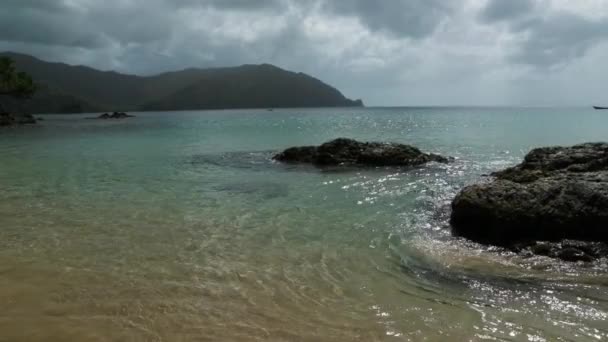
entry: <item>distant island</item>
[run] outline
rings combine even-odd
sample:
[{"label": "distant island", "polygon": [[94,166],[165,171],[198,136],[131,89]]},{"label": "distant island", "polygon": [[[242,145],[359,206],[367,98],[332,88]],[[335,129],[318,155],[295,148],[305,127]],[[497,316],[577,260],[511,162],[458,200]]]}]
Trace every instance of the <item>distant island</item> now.
[{"label": "distant island", "polygon": [[47,62],[28,55],[6,52],[0,54],[14,60],[18,69],[29,74],[40,86],[36,94],[29,101],[21,102],[8,100],[2,104],[9,110],[33,113],[74,113],[118,111],[159,111],[213,109],[313,107],[362,107],[363,101],[347,99],[339,90],[309,75],[288,71],[268,64],[206,69],[188,69],[146,77],[123,74],[111,71],[101,71],[85,66],[73,66],[62,63]]}]

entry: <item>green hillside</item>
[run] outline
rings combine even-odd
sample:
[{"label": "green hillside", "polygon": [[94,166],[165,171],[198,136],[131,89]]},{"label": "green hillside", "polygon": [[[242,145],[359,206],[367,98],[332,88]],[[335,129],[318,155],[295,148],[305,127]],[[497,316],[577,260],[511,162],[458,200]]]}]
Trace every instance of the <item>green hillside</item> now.
[{"label": "green hillside", "polygon": [[175,110],[246,108],[315,107],[362,106],[362,102],[348,99],[336,89],[306,74],[290,72],[268,64],[209,69],[189,69],[146,77],[122,74],[111,71],[101,71],[88,67],[46,62],[31,56],[12,53],[1,53],[14,59],[18,69],[27,72],[42,86],[40,91],[29,101],[22,103],[2,99],[3,103],[8,109],[40,113],[72,113],[98,111]]}]

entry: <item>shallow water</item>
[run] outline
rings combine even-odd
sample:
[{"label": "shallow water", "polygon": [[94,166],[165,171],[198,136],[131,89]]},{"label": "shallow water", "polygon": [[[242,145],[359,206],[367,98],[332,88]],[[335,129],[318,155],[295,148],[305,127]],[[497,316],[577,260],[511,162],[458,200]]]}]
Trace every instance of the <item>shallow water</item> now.
[{"label": "shallow water", "polygon": [[[0,341],[181,341],[252,341],[431,341],[498,340],[521,341],[596,341],[608,339],[608,264],[605,260],[589,265],[561,263],[540,257],[527,259],[450,237],[447,225],[450,200],[463,185],[482,180],[484,174],[517,163],[531,147],[608,140],[608,115],[588,109],[427,108],[256,110],[137,114],[137,118],[121,121],[83,120],[86,116],[47,115],[41,125],[0,130],[0,302]],[[457,157],[452,165],[433,164],[417,169],[318,170],[311,167],[278,165],[270,160],[273,152],[292,145],[315,144],[340,136],[362,139],[411,143],[426,151]]]}]

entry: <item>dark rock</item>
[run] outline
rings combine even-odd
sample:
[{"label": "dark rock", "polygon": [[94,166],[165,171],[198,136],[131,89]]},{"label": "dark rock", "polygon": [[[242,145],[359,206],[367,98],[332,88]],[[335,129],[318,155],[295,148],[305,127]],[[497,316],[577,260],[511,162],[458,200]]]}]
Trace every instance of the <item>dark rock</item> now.
[{"label": "dark rock", "polygon": [[13,116],[7,113],[0,113],[0,126],[9,126],[14,124],[14,120]]},{"label": "dark rock", "polygon": [[548,243],[539,243],[531,247],[531,250],[534,254],[546,256],[549,256],[553,254],[552,246]]},{"label": "dark rock", "polygon": [[99,119],[121,119],[126,118],[133,117],[135,116],[122,112],[113,112],[112,114],[106,113],[103,114],[97,117]]},{"label": "dark rock", "polygon": [[24,125],[29,124],[35,124],[37,121],[35,117],[30,114],[18,114],[4,113],[0,113],[0,126]]},{"label": "dark rock", "polygon": [[581,241],[565,240],[561,242],[561,248],[573,248],[577,249],[594,258],[604,257],[608,256],[608,244],[601,242],[591,242]]},{"label": "dark rock", "polygon": [[608,143],[590,143],[569,147],[554,147],[535,149],[528,154],[520,165],[493,174],[495,180],[466,187],[457,195],[452,204],[451,224],[454,234],[468,238],[478,242],[510,247],[523,241],[559,241],[570,239],[585,241],[581,246],[562,247],[561,252],[546,253],[546,246],[537,246],[532,249],[534,253],[570,260],[586,260],[592,257],[608,256],[608,251],[600,248],[593,253],[588,253],[588,242],[608,243]]},{"label": "dark rock", "polygon": [[559,242],[532,242],[523,248],[519,248],[521,245],[510,247],[513,251],[526,256],[537,255],[547,256],[552,258],[556,258],[571,262],[576,262],[580,261],[585,262],[590,262],[596,259],[608,256],[608,245],[600,242],[593,242],[569,240],[564,240]]},{"label": "dark rock", "polygon": [[20,125],[25,124],[35,124],[37,121],[35,117],[33,115],[29,114],[23,114],[19,115],[15,115],[16,123]]},{"label": "dark rock", "polygon": [[557,175],[575,175],[580,173],[584,173],[600,171],[608,171],[608,143],[588,143],[567,147],[549,147],[534,149],[526,156],[521,164],[493,174],[498,179],[508,180],[519,183],[529,183],[544,178]]},{"label": "dark rock", "polygon": [[391,143],[365,142],[360,142],[350,139],[340,138],[323,144],[319,146],[312,146],[296,147],[290,148],[274,156],[273,159],[283,162],[294,163],[308,163],[320,166],[355,165],[366,166],[416,166],[431,162],[439,162],[444,163],[449,161],[449,159],[438,155],[424,153],[415,147],[407,145]]},{"label": "dark rock", "polygon": [[312,163],[316,161],[317,155],[317,147],[313,146],[305,146],[303,147],[293,147],[286,150],[279,154],[274,156],[273,159],[284,162],[303,163]]},{"label": "dark rock", "polygon": [[586,262],[590,262],[594,260],[594,258],[583,251],[576,248],[564,248],[557,252],[554,257],[564,260],[564,261],[575,262],[581,261]]}]

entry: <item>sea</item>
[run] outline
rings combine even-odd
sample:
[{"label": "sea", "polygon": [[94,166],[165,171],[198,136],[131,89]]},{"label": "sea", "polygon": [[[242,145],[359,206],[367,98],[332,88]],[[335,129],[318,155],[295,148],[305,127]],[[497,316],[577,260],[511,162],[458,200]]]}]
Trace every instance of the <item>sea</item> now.
[{"label": "sea", "polygon": [[[411,107],[405,108],[343,108],[203,111],[134,113],[137,117],[121,120],[88,120],[97,114],[45,115],[38,125],[0,129],[0,341],[557,341],[608,341],[608,260],[579,264],[562,262],[543,257],[524,257],[496,247],[483,246],[451,236],[449,222],[451,200],[465,185],[487,181],[490,173],[518,163],[534,147],[608,141],[608,113],[587,108],[522,108]],[[452,163],[409,168],[340,168],[320,169],[307,165],[284,165],[271,160],[274,153],[292,146],[319,144],[338,137],[416,145],[422,150],[456,158]]]}]

